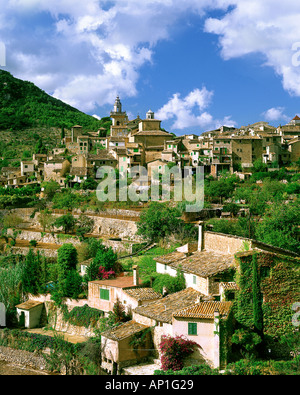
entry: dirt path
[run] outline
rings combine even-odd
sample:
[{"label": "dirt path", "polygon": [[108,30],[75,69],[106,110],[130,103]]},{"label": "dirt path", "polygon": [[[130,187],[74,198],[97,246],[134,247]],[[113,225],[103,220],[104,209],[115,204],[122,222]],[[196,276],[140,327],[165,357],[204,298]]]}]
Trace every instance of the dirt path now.
[{"label": "dirt path", "polygon": [[34,333],[49,336],[53,336],[56,334],[63,335],[64,339],[69,342],[72,343],[77,344],[75,343],[80,343],[84,342],[88,340],[88,337],[75,335],[72,335],[65,332],[62,332],[50,330],[46,330],[43,328],[36,328],[32,329],[26,329],[26,332]]}]

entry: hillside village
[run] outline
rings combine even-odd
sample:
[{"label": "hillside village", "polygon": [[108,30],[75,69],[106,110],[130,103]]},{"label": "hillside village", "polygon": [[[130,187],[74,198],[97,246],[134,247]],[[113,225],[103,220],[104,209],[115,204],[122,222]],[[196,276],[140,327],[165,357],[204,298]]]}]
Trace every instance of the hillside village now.
[{"label": "hillside village", "polygon": [[[109,374],[153,374],[154,370],[161,370],[163,365],[162,341],[169,338],[185,339],[193,344],[193,349],[184,362],[186,366],[207,366],[216,372],[224,371],[229,364],[257,348],[263,360],[299,358],[296,340],[283,344],[280,340],[285,335],[298,336],[298,327],[291,321],[295,311],[290,307],[299,301],[299,254],[294,250],[254,239],[251,232],[245,236],[215,232],[204,225],[209,217],[194,214],[193,218],[183,215],[184,221],[192,227],[195,237],[167,247],[160,255],[159,242],[152,240],[146,242],[138,233],[138,222],[142,216],[139,208],[101,212],[84,211],[70,203],[67,209],[52,211],[55,218],[71,213],[79,219],[82,215],[94,221],[84,237],[103,241],[106,249],[118,254],[116,265],[99,278],[88,281],[86,293],[79,298],[65,297],[64,302],[68,312],[90,309],[96,316],[109,319],[117,310],[122,318],[103,330],[97,320],[85,326],[67,322],[65,308],[60,305],[53,307],[54,301],[48,287],[44,292],[26,292],[14,307],[16,315],[15,325],[30,333],[43,327],[90,340],[101,331],[101,370]],[[205,176],[217,181],[224,173],[235,176],[243,182],[251,177],[255,163],[261,162],[270,174],[286,166],[300,162],[300,119],[297,115],[288,124],[274,127],[263,121],[238,128],[224,127],[197,135],[177,136],[162,129],[160,121],[150,109],[144,119],[129,120],[118,96],[110,114],[112,122],[109,135],[104,136],[103,131],[87,132],[81,125],[74,125],[69,133],[64,132],[58,145],[45,154],[34,153],[32,158],[22,159],[19,167],[2,167],[1,186],[7,190],[31,187],[42,187],[37,196],[42,199],[46,195],[45,182],[56,182],[63,192],[65,188],[77,191],[94,189],[97,182],[97,169],[104,165],[113,167],[121,174],[127,175],[134,166],[146,166],[150,177],[153,171],[163,174],[166,168],[175,166],[179,168],[203,166]],[[73,253],[83,240],[66,230],[62,236],[57,222],[54,228],[41,227],[37,219],[40,209],[37,205],[33,207],[2,208],[5,216],[17,215],[20,220],[7,226],[5,237],[14,240],[9,251],[21,261],[31,253],[44,255],[51,260],[58,261],[65,245],[70,246],[67,265],[77,264],[77,271],[83,279],[93,263],[96,256],[78,262]],[[144,279],[145,267],[140,266],[139,256],[150,252],[156,275],[167,275],[184,285],[174,292],[166,281],[160,292],[152,286],[155,276]],[[214,217],[233,216],[223,211],[224,201],[211,207]],[[5,356],[5,351],[0,340],[0,358]],[[294,202],[297,198],[297,192],[286,197]],[[259,349],[260,340],[264,338],[264,346]],[[54,285],[50,280],[46,287]]]},{"label": "hillside village", "polygon": [[1,185],[7,187],[15,187],[38,184],[44,181],[55,180],[62,186],[72,186],[83,183],[87,179],[96,179],[98,166],[110,166],[116,168],[122,174],[127,174],[133,166],[147,166],[150,175],[154,168],[160,173],[164,173],[164,169],[170,164],[175,165],[182,169],[186,166],[204,166],[204,174],[218,177],[224,170],[235,174],[244,179],[250,176],[254,161],[261,160],[265,164],[275,169],[293,162],[297,162],[300,154],[300,119],[297,115],[286,125],[274,127],[265,122],[260,122],[239,128],[232,128],[224,126],[218,129],[203,133],[199,136],[193,134],[177,136],[162,129],[160,120],[155,119],[155,115],[150,109],[147,113],[145,119],[128,120],[127,113],[123,111],[120,99],[117,97],[110,115],[112,122],[109,136],[103,137],[101,131],[95,132],[87,132],[79,125],[73,125],[70,135],[64,136],[58,146],[46,154],[34,153],[32,159],[21,160],[20,167],[2,167]]}]

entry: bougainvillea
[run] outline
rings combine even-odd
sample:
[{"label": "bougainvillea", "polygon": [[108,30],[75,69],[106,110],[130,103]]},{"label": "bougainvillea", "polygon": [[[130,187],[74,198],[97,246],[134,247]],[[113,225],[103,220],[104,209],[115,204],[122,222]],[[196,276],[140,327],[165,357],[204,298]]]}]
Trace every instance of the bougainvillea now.
[{"label": "bougainvillea", "polygon": [[197,347],[200,347],[196,342],[186,339],[182,336],[170,337],[172,336],[163,336],[159,347],[162,354],[161,357],[161,364],[162,370],[166,371],[170,369],[174,371],[181,370],[183,367],[183,363],[185,358],[193,353]]},{"label": "bougainvillea", "polygon": [[111,269],[107,271],[105,268],[106,267],[100,266],[98,272],[98,278],[102,280],[103,279],[108,279],[112,277],[115,277],[115,272],[112,270]]}]

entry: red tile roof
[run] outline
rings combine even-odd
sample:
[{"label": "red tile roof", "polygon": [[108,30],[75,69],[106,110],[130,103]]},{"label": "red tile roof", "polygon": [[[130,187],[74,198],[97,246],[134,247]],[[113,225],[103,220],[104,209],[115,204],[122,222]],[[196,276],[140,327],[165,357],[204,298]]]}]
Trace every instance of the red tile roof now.
[{"label": "red tile roof", "polygon": [[205,302],[199,303],[191,307],[188,307],[174,313],[173,316],[177,318],[197,318],[214,319],[214,312],[217,311],[219,312],[220,316],[228,315],[232,304],[232,302],[226,302],[214,301],[212,302]]},{"label": "red tile roof", "polygon": [[115,287],[120,288],[124,288],[133,286],[133,276],[118,276],[118,277],[111,279],[103,280],[99,280],[91,281],[91,283],[103,286]]}]

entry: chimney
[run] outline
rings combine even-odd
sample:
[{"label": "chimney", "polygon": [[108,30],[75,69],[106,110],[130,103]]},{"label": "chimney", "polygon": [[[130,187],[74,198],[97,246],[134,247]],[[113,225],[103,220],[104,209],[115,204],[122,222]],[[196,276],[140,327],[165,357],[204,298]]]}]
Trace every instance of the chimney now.
[{"label": "chimney", "polygon": [[199,225],[198,238],[198,251],[202,251],[203,249],[203,227],[204,223],[203,221],[199,221]]},{"label": "chimney", "polygon": [[134,286],[138,286],[139,284],[139,280],[138,265],[135,265],[131,268],[133,268],[133,282]]}]

